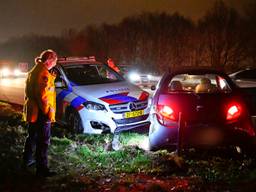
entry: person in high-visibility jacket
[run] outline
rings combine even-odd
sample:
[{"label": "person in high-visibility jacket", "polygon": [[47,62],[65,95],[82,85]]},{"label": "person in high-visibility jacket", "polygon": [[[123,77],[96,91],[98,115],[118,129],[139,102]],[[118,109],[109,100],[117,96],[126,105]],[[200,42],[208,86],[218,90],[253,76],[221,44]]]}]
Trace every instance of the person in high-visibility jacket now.
[{"label": "person in high-visibility jacket", "polygon": [[50,135],[51,123],[55,122],[56,100],[56,94],[54,82],[56,75],[49,71],[56,65],[57,59],[57,55],[54,51],[50,50],[44,50],[35,60],[35,64],[36,64],[28,74],[26,82],[25,93],[25,99],[23,115],[24,120],[28,123],[28,132],[29,134],[26,140],[24,150],[23,157],[24,161],[24,165],[30,166],[36,162],[33,159],[33,148],[36,147],[36,159],[37,175],[44,176],[50,176],[54,173],[50,171],[48,167],[48,148],[50,141]]}]

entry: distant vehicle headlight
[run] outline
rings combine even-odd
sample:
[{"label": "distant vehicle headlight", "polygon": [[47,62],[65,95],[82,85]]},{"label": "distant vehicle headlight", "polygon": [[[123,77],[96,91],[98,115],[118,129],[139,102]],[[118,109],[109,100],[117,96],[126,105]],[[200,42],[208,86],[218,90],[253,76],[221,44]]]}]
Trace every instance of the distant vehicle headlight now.
[{"label": "distant vehicle headlight", "polygon": [[149,80],[152,80],[152,75],[148,74],[147,77]]},{"label": "distant vehicle headlight", "polygon": [[140,76],[136,73],[131,73],[129,76],[129,80],[132,81],[139,81],[140,80]]},{"label": "distant vehicle headlight", "polygon": [[4,68],[4,70],[3,68],[1,72],[3,77],[7,77],[11,75],[11,73],[9,69],[8,68]]},{"label": "distant vehicle headlight", "polygon": [[21,71],[19,69],[15,69],[14,72],[14,76],[18,77],[19,76],[21,75]]},{"label": "distant vehicle headlight", "polygon": [[104,105],[94,102],[88,101],[84,103],[84,105],[88,110],[101,111],[107,111],[107,110]]}]

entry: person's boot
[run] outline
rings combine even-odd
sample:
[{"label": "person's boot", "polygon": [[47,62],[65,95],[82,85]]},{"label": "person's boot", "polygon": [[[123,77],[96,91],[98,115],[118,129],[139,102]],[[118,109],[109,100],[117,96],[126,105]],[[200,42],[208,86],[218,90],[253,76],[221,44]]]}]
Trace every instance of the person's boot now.
[{"label": "person's boot", "polygon": [[37,176],[40,177],[51,177],[56,175],[57,173],[53,171],[49,170],[49,168],[37,168],[36,173]]},{"label": "person's boot", "polygon": [[23,161],[23,167],[26,168],[30,167],[36,164],[36,162],[33,158],[32,160]]},{"label": "person's boot", "polygon": [[32,158],[28,158],[25,154],[24,152],[23,154],[23,160],[22,164],[23,168],[27,168],[32,166],[35,165],[36,161]]}]

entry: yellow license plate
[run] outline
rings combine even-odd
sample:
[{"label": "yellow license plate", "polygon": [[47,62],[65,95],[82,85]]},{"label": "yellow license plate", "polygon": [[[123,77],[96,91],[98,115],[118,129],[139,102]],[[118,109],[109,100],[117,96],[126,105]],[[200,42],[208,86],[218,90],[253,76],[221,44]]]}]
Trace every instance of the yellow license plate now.
[{"label": "yellow license plate", "polygon": [[141,116],[144,114],[144,110],[140,110],[136,111],[126,112],[124,115],[125,118],[132,118],[136,117]]}]

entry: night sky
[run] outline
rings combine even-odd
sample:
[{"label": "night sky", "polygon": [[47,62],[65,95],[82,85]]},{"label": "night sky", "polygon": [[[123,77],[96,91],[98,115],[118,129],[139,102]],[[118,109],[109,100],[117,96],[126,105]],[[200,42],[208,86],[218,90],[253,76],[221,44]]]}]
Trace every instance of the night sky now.
[{"label": "night sky", "polygon": [[[0,42],[4,41],[11,37],[23,35],[32,33],[36,34],[51,35],[59,35],[64,29],[71,28],[80,29],[89,24],[100,24],[104,22],[111,24],[119,22],[125,17],[144,12],[163,12],[172,13],[176,11],[185,16],[196,20],[206,13],[204,12],[212,6],[215,0],[0,0],[0,22],[1,26],[0,35]],[[234,7],[240,11],[249,0],[223,0],[229,5]]]}]

